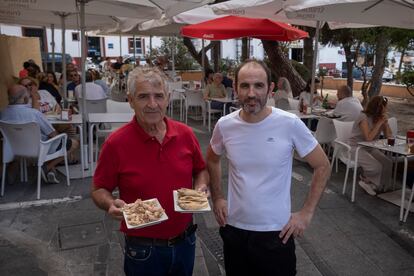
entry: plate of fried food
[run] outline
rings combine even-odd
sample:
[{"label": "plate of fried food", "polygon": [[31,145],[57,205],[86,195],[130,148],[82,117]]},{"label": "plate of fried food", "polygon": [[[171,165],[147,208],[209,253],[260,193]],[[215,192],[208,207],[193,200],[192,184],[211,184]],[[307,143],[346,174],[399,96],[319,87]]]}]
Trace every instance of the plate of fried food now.
[{"label": "plate of fried food", "polygon": [[208,199],[207,194],[203,192],[185,188],[181,188],[173,191],[174,201],[174,209],[176,212],[189,213],[199,213],[203,212],[212,211]]},{"label": "plate of fried food", "polygon": [[122,209],[126,224],[128,229],[137,229],[149,226],[160,223],[168,219],[164,209],[161,206],[158,200],[155,198],[153,199],[145,200],[137,199],[134,203],[126,204]]}]

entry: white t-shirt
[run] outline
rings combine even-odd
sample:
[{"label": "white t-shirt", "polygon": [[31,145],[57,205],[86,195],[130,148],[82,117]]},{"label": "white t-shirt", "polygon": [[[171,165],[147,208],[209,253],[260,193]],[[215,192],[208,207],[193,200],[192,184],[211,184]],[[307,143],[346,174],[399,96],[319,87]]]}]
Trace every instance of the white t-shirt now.
[{"label": "white t-shirt", "polygon": [[[303,103],[307,105],[306,106],[310,107],[310,102],[311,96],[310,96],[311,94],[305,91],[302,91],[299,96],[299,100],[298,109],[300,109],[300,103],[303,98]],[[322,103],[321,102],[319,99],[313,102],[313,107],[320,107]],[[318,95],[315,92],[314,97]]]},{"label": "white t-shirt", "polygon": [[[92,82],[87,82],[85,91],[87,100],[98,100],[107,98],[107,96],[101,86]],[[76,98],[82,98],[81,94],[82,92],[82,87],[81,85],[77,85],[75,89],[75,94]]]},{"label": "white t-shirt", "polygon": [[38,90],[38,93],[40,97],[39,104],[40,102],[40,112],[45,113],[50,112],[55,110],[57,104],[58,104],[56,100],[52,94],[49,91],[45,90]]},{"label": "white t-shirt", "polygon": [[337,115],[341,116],[340,120],[343,121],[353,121],[357,120],[363,108],[360,102],[357,98],[351,97],[347,97],[342,99],[341,99],[337,104],[333,112],[336,116]]},{"label": "white t-shirt", "polygon": [[291,200],[290,196],[293,150],[296,150],[301,157],[306,156],[316,147],[318,143],[304,123],[295,115],[272,107],[272,113],[263,120],[257,123],[248,123],[242,120],[239,115],[240,111],[236,111],[221,118],[216,125],[210,143],[213,150],[218,156],[225,153],[229,163],[228,196],[228,224],[238,228],[254,231],[280,231],[288,221],[291,215]]}]

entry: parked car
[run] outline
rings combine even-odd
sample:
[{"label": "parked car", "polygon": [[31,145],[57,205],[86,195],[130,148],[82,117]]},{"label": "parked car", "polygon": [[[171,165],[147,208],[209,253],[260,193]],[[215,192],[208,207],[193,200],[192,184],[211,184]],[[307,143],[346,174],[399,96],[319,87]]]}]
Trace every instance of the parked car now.
[{"label": "parked car", "polygon": [[[52,53],[45,53],[45,52],[41,54],[42,58],[43,68],[44,66],[44,71],[52,71]],[[55,72],[62,72],[62,54],[60,53],[55,53]],[[69,54],[67,54],[65,55],[66,59],[66,64],[71,63],[72,63],[76,64],[72,58]]]},{"label": "parked car", "polygon": [[394,78],[394,76],[392,72],[387,68],[385,68],[382,78],[383,81],[388,82],[392,81]]}]

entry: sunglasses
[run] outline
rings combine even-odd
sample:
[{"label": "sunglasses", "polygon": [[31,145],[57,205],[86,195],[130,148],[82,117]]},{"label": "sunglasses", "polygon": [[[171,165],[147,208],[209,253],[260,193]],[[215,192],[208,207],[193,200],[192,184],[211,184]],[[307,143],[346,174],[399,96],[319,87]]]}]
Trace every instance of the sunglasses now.
[{"label": "sunglasses", "polygon": [[26,84],[23,84],[24,87],[28,88],[33,86],[33,84],[34,83],[30,82]]}]

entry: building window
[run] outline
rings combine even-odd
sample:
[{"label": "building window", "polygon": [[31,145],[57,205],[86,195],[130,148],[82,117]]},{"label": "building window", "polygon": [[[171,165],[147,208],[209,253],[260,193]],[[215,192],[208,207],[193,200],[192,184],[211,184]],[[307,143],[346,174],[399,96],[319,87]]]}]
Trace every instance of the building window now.
[{"label": "building window", "polygon": [[[141,38],[135,38],[135,42],[136,52],[135,54],[142,54]],[[132,54],[134,53],[134,38],[128,38],[128,45],[129,53]]]},{"label": "building window", "polygon": [[79,34],[78,32],[72,32],[72,41],[80,41]]}]

